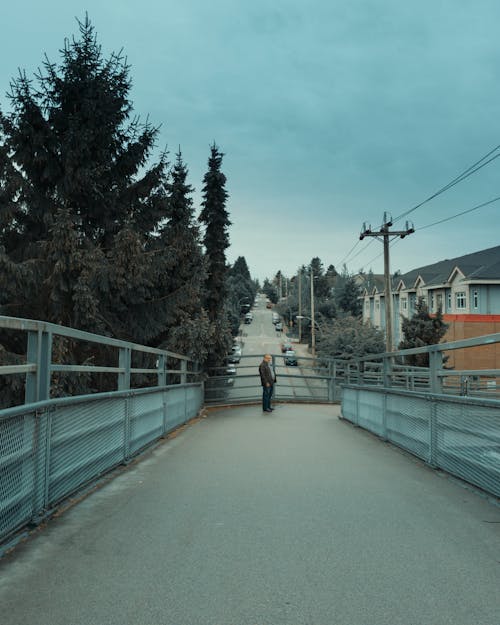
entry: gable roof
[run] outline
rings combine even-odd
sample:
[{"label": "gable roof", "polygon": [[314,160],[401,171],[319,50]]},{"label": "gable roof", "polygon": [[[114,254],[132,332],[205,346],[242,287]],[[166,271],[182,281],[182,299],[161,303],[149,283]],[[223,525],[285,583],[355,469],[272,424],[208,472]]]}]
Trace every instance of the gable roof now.
[{"label": "gable roof", "polygon": [[414,269],[398,277],[407,285],[415,283],[419,276],[424,280],[426,286],[445,284],[456,267],[464,274],[465,280],[471,280],[486,279],[491,280],[496,279],[500,279],[500,246],[491,248],[451,259],[443,260],[433,264]]}]

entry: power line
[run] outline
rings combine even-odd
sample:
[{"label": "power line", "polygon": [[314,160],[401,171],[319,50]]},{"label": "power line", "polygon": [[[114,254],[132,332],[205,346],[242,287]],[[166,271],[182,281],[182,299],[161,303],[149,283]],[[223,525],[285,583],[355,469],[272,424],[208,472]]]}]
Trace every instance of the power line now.
[{"label": "power line", "polygon": [[393,222],[397,221],[413,212],[422,206],[472,175],[499,157],[500,157],[500,153],[488,158],[500,148],[500,144],[495,147],[485,155],[466,169],[447,184],[424,200],[415,206],[396,217]]},{"label": "power line", "polygon": [[492,199],[471,208],[449,217],[442,219],[438,221],[421,227],[417,229],[418,231],[435,226],[436,225],[449,221],[453,219],[474,211],[491,204],[500,200],[500,196]]}]

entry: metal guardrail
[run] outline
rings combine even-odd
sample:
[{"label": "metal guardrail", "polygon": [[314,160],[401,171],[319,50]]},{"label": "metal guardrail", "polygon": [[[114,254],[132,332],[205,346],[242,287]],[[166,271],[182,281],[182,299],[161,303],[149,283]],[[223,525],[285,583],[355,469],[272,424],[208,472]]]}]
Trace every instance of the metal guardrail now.
[{"label": "metal guardrail", "polygon": [[[277,376],[277,382],[274,388],[274,401],[289,402],[339,403],[341,394],[341,382],[345,380],[347,362],[338,359],[297,356],[297,365],[288,366],[285,361],[287,357],[283,354],[272,354],[272,364]],[[233,365],[232,373],[228,373],[228,366],[215,368],[209,371],[210,377],[205,382],[205,404],[210,405],[230,405],[246,403],[259,403],[262,399],[262,389],[258,369],[262,357],[242,355],[240,362]]]},{"label": "metal guardrail", "polygon": [[[27,333],[26,364],[0,367],[0,375],[26,375],[25,404],[0,410],[0,542],[28,524],[39,522],[61,501],[117,466],[127,462],[147,446],[198,414],[203,404],[203,382],[189,382],[188,378],[198,376],[196,365],[186,357],[173,353],[36,321],[0,317],[0,327]],[[57,336],[115,347],[117,351],[118,366],[100,366],[54,363],[51,356],[53,339]],[[53,374],[103,372],[117,375],[117,391],[58,398],[51,397],[51,382]],[[133,351],[155,355],[155,368],[131,367]],[[154,375],[157,385],[145,388],[130,388],[131,375],[144,373]],[[177,384],[167,385],[167,377],[175,375]],[[178,367],[167,369],[167,362],[179,363]]]},{"label": "metal guardrail", "polygon": [[[495,496],[500,498],[500,400],[497,383],[500,379],[500,370],[481,370],[455,371],[442,368],[442,353],[455,349],[470,348],[500,343],[500,333],[482,337],[378,356],[382,361],[375,366],[366,367],[369,358],[350,365],[350,376],[342,389],[342,417],[421,458],[433,467],[439,468],[472,484]],[[394,366],[394,358],[412,353],[430,353],[430,369],[410,368],[406,371],[399,366]],[[367,369],[376,370],[375,376],[367,376]],[[488,386],[485,381],[494,382]]]}]

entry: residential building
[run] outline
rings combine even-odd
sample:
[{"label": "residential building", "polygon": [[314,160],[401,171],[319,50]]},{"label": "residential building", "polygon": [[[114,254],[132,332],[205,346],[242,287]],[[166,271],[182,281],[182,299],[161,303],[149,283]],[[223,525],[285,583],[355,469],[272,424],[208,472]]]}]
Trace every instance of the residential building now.
[{"label": "residential building", "polygon": [[[426,302],[430,313],[434,314],[441,308],[445,322],[449,324],[447,334],[442,341],[453,341],[500,332],[500,246],[492,248],[418,268],[392,279],[393,342],[396,347],[402,339],[401,324],[404,317],[409,318],[414,314],[417,301],[422,296]],[[450,352],[447,365],[459,369],[486,369],[500,368],[500,349],[498,345],[475,350],[459,350]],[[366,288],[363,295],[363,318],[384,331],[386,326],[384,301],[385,295],[384,284],[377,283],[369,292]]]}]

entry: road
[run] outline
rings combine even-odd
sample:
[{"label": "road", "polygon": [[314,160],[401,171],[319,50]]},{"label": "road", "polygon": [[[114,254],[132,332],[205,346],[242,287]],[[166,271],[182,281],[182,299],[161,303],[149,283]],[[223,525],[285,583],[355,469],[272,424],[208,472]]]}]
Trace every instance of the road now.
[{"label": "road", "polygon": [[326,396],[326,382],[319,380],[307,380],[301,375],[313,375],[311,364],[303,359],[301,364],[300,355],[307,353],[306,346],[294,346],[299,357],[299,366],[286,366],[281,355],[281,343],[287,339],[286,332],[277,332],[272,322],[272,310],[265,307],[265,299],[258,299],[256,306],[252,309],[253,315],[253,320],[251,324],[242,324],[241,329],[241,338],[243,345],[243,357],[237,367],[237,374],[232,385],[227,391],[228,399],[233,400],[252,400],[259,399],[261,395],[260,381],[257,370],[264,354],[269,353],[276,356],[274,360],[278,383],[275,388],[275,396],[276,400],[284,399],[289,400],[297,399],[308,400]]}]

